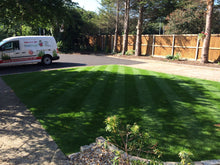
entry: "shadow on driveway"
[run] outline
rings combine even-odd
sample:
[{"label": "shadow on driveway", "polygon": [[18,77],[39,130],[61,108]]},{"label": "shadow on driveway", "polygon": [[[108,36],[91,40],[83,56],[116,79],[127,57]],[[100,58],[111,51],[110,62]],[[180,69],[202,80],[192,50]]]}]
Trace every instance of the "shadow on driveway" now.
[{"label": "shadow on driveway", "polygon": [[25,64],[21,65],[5,66],[0,66],[0,76],[11,74],[15,74],[19,73],[30,72],[41,71],[51,69],[56,69],[72,67],[83,66],[87,65],[85,64],[79,63],[63,62],[54,62],[49,66],[45,66],[41,64]]}]

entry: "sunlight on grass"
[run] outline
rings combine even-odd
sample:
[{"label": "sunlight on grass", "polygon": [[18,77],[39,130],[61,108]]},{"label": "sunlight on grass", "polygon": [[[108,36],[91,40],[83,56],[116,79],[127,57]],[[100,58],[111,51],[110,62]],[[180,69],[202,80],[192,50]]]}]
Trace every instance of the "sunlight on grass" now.
[{"label": "sunlight on grass", "polygon": [[7,76],[2,78],[10,85],[17,95],[27,106],[64,152],[68,154],[79,151],[80,146],[88,144],[94,141],[97,136],[106,136],[104,120],[109,116],[118,114],[124,123],[133,123],[135,122],[150,133],[153,138],[158,142],[158,146],[163,153],[163,160],[177,161],[179,152],[183,150],[188,150],[194,154],[193,160],[216,159],[220,159],[219,151],[220,145],[220,132],[216,126],[220,121],[220,83],[209,81],[165,74],[122,66],[114,65],[106,65],[102,66],[94,66],[38,72]]}]

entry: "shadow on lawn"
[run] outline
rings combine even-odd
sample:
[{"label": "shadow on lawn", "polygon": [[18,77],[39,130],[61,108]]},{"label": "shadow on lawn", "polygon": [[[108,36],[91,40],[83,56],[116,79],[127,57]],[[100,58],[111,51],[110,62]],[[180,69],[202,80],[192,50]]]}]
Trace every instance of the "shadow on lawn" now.
[{"label": "shadow on lawn", "polygon": [[[104,121],[108,116],[117,114],[121,117],[124,123],[138,123],[144,130],[148,130],[154,139],[158,142],[158,146],[163,153],[162,160],[169,160],[178,161],[178,153],[182,150],[190,150],[194,155],[194,160],[213,159],[219,158],[218,152],[220,147],[219,140],[219,133],[214,126],[219,118],[219,112],[217,112],[216,104],[220,103],[220,98],[217,98],[201,84],[195,80],[181,77],[176,80],[169,77],[153,75],[149,71],[149,74],[120,74],[118,71],[120,66],[114,66],[111,72],[105,71],[78,71],[74,69],[32,73],[32,77],[36,76],[40,76],[43,81],[29,87],[25,93],[12,86],[21,100],[28,106],[35,116],[44,126],[48,132],[54,139],[61,149],[67,154],[79,151],[80,146],[94,142],[96,137],[106,135]],[[31,78],[27,75],[20,80]],[[19,75],[14,75],[14,79],[19,79]],[[128,67],[123,67],[127,70],[133,70]],[[5,77],[6,82],[9,82],[9,78]],[[108,66],[102,66],[104,70]],[[56,81],[53,80],[56,76]]]}]

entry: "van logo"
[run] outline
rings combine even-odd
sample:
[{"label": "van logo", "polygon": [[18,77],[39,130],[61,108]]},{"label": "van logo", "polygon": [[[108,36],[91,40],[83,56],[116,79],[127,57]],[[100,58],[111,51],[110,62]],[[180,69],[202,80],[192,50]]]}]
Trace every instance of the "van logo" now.
[{"label": "van logo", "polygon": [[33,55],[33,51],[31,50],[30,50],[27,52],[31,55]]},{"label": "van logo", "polygon": [[43,43],[40,39],[39,42],[39,46],[41,46],[42,48],[43,44]]}]

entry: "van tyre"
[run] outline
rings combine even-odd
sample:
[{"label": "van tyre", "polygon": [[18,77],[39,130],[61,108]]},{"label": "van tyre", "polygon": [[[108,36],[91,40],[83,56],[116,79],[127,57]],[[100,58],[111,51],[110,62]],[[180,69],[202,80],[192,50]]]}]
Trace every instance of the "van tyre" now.
[{"label": "van tyre", "polygon": [[50,65],[52,63],[52,59],[49,55],[45,55],[45,57],[44,55],[42,61],[43,65]]}]

